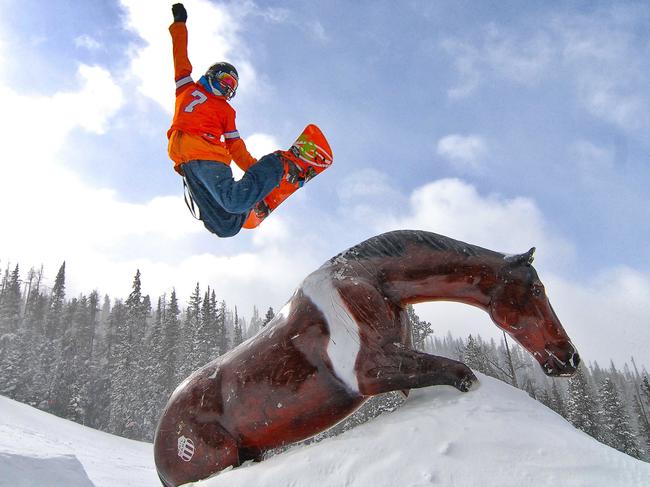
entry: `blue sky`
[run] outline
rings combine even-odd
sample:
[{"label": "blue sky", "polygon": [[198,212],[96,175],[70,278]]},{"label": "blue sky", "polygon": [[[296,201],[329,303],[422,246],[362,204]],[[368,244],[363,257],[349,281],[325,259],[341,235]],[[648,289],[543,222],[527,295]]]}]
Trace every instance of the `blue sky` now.
[{"label": "blue sky", "polygon": [[[650,196],[647,189],[650,178],[650,6],[645,2],[500,2],[424,1],[231,2],[187,1],[190,53],[196,78],[214,61],[226,59],[238,66],[242,83],[233,104],[238,112],[238,128],[257,156],[288,145],[308,122],[316,122],[330,138],[336,164],[280,208],[260,229],[221,241],[191,219],[182,202],[180,182],[166,156],[166,134],[173,106],[173,83],[168,28],[171,2],[147,1],[42,2],[5,0],[0,25],[0,102],[6,110],[0,129],[5,150],[0,225],[11,229],[0,242],[0,263],[19,262],[24,269],[44,263],[51,279],[63,259],[67,261],[70,293],[99,289],[114,296],[126,296],[136,267],[142,271],[145,290],[155,296],[176,288],[180,295],[189,295],[197,279],[249,315],[252,306],[280,308],[305,275],[334,254],[374,234],[397,228],[422,228],[504,252],[523,252],[533,245],[538,248],[536,264],[562,321],[587,360],[625,360],[632,353],[650,367]],[[439,333],[488,332],[489,318],[456,306],[435,304],[417,307]]]}]

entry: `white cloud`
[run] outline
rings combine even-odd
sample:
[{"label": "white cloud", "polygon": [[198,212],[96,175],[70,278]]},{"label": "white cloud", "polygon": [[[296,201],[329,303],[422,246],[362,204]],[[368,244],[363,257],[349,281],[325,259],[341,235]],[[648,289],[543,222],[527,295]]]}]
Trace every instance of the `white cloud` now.
[{"label": "white cloud", "polygon": [[483,138],[477,135],[468,135],[450,134],[440,139],[437,144],[437,154],[453,163],[458,169],[465,170],[475,170],[480,168],[481,163],[487,154],[488,151],[487,144]]},{"label": "white cloud", "polygon": [[[15,229],[13,238],[3,238],[3,253],[23,261],[36,263],[50,256],[56,260],[72,255],[87,265],[116,252],[111,246],[118,246],[130,238],[152,237],[175,240],[183,236],[197,231],[184,217],[181,198],[159,197],[140,205],[121,201],[112,190],[89,186],[75,173],[67,168],[57,155],[72,131],[78,128],[101,135],[106,131],[110,120],[122,106],[122,93],[108,72],[98,67],[80,66],[79,71],[80,86],[77,92],[57,93],[49,97],[24,97],[5,87],[0,88],[0,102],[7,111],[0,130],[8,137],[5,152],[8,160],[21,161],[12,167],[11,178],[12,184],[6,184],[0,195],[0,205],[8,210],[0,214],[0,226]],[[179,223],[173,226],[169,225],[169,217],[177,218]]]},{"label": "white cloud", "polygon": [[[247,149],[252,156],[258,159],[279,149],[279,146],[275,137],[271,135],[262,133],[255,133],[245,138],[245,142]],[[231,166],[233,177],[237,180],[241,179],[244,173],[234,162]]]},{"label": "white cloud", "polygon": [[41,158],[49,159],[63,145],[66,136],[74,127],[80,127],[88,131],[99,134],[105,131],[108,120],[116,113],[123,103],[122,91],[108,71],[100,67],[81,65],[78,70],[79,92],[60,92],[50,97],[30,97],[22,95],[5,86],[0,86],[0,97],[5,115],[0,120],[0,129],[10,143],[7,150],[13,160],[22,159],[25,155],[25,149],[29,148],[29,156],[34,155],[32,163],[41,164]]},{"label": "white cloud", "polygon": [[646,130],[650,127],[650,95],[647,88],[650,84],[647,48],[639,44],[635,32],[639,19],[632,10],[627,12],[623,9],[613,7],[589,16],[579,16],[568,18],[558,18],[552,25],[559,41],[558,52],[565,68],[573,72],[573,77],[578,96],[586,108],[594,115],[629,131]]},{"label": "white cloud", "polygon": [[248,149],[251,154],[258,159],[265,155],[273,152],[279,149],[279,144],[276,138],[271,135],[263,133],[255,133],[245,138],[245,142]]},{"label": "white cloud", "polygon": [[502,31],[494,24],[489,24],[482,35],[480,40],[474,43],[453,38],[447,38],[442,42],[442,46],[454,59],[454,64],[459,73],[460,79],[458,84],[448,90],[448,96],[452,99],[464,98],[472,94],[487,76],[493,76],[529,85],[536,83],[544,73],[552,59],[553,53],[550,39],[546,33],[540,32],[517,35],[507,31]]},{"label": "white cloud", "polygon": [[608,269],[586,283],[580,284],[570,280],[568,276],[560,277],[554,274],[548,278],[547,290],[554,307],[565,328],[569,333],[584,359],[588,361],[598,360],[601,364],[611,356],[619,366],[634,356],[636,360],[650,367],[650,340],[647,332],[650,313],[650,277],[632,269],[623,267]]},{"label": "white cloud", "polygon": [[387,174],[375,169],[366,168],[351,172],[346,177],[339,185],[336,191],[344,213],[346,217],[353,220],[355,226],[360,225],[378,228],[382,228],[386,215],[399,210],[403,206],[407,199],[394,188]]},{"label": "white cloud", "polygon": [[2,24],[0,22],[0,80],[4,76],[6,67],[6,62],[7,56],[6,52],[8,49],[7,42],[5,39],[6,33],[3,28]]},{"label": "white cloud", "polygon": [[374,169],[362,169],[349,173],[337,188],[337,192],[341,200],[346,201],[357,200],[361,198],[376,197],[385,197],[395,192],[390,184],[389,177],[384,173]]},{"label": "white cloud", "polygon": [[594,116],[616,125],[628,131],[646,133],[650,125],[650,95],[646,87],[650,85],[647,49],[643,43],[639,43],[636,32],[640,28],[643,16],[636,15],[635,7],[611,6],[588,15],[569,14],[541,17],[535,30],[522,33],[511,28],[490,24],[477,39],[446,38],[441,45],[451,56],[459,76],[458,83],[447,91],[450,99],[461,99],[474,94],[482,84],[495,78],[529,86],[543,82],[557,82],[558,78],[568,81],[585,109]]},{"label": "white cloud", "polygon": [[79,36],[74,39],[75,46],[89,50],[93,51],[101,49],[103,47],[101,43],[92,37],[86,34]]},{"label": "white cloud", "polygon": [[[144,46],[133,46],[131,72],[138,79],[140,92],[158,103],[165,109],[171,112],[174,106],[174,74],[172,58],[171,38],[167,27],[172,23],[171,4],[169,8],[163,8],[159,2],[152,0],[120,0],[126,11],[125,25],[142,39]],[[189,0],[183,3],[187,7],[189,36],[188,45],[189,57],[194,69],[192,77],[196,80],[215,62],[225,60],[232,62],[237,68],[242,82],[238,92],[238,99],[256,91],[256,76],[252,65],[244,55],[246,51],[242,40],[239,35],[239,25],[227,6],[212,3],[206,0]]]},{"label": "white cloud", "polygon": [[568,151],[569,159],[573,161],[577,170],[579,179],[585,183],[599,185],[605,180],[609,184],[613,183],[612,178],[614,169],[615,155],[613,149],[599,145],[586,140],[577,140],[570,146]]},{"label": "white cloud", "polygon": [[518,197],[509,199],[495,194],[487,195],[480,195],[475,187],[457,179],[443,179],[425,185],[415,190],[410,196],[410,211],[405,214],[391,216],[385,219],[386,225],[392,228],[411,228],[427,230],[505,253],[518,253],[526,251],[533,246],[537,246],[537,261],[554,266],[560,266],[572,257],[572,249],[569,243],[553,233],[534,201],[528,198]]}]

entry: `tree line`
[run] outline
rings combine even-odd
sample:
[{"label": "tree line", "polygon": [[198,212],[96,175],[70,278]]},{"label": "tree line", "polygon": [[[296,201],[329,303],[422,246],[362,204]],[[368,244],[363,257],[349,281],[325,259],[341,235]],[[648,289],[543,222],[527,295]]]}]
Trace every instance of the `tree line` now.
[{"label": "tree line", "polygon": [[214,290],[209,287],[203,291],[198,283],[182,310],[175,289],[154,302],[142,292],[141,276],[138,270],[133,279],[131,292],[125,300],[99,296],[97,291],[65,299],[65,264],[63,262],[50,289],[43,285],[43,269],[29,271],[25,279],[21,279],[19,266],[5,270],[0,287],[0,394],[85,425],[127,438],[151,441],[158,418],[169,396],[178,384],[194,370],[236,346],[271,320],[275,314],[271,307],[262,318],[256,308],[248,322],[222,300],[218,300]]},{"label": "tree line", "polygon": [[[44,286],[43,269],[30,269],[25,278],[21,278],[19,265],[4,270],[0,288],[0,394],[87,426],[132,439],[151,441],[159,415],[175,387],[194,370],[241,343],[271,321],[275,314],[272,307],[262,317],[255,306],[249,321],[238,314],[237,306],[229,307],[209,286],[203,290],[198,282],[183,308],[175,291],[153,300],[142,292],[141,273],[136,271],[129,296],[124,300],[99,295],[97,291],[67,299],[65,291],[65,266],[63,262],[51,287]],[[650,384],[646,369],[639,371],[633,360],[620,371],[612,362],[604,369],[595,362],[581,367],[576,375],[568,380],[551,379],[545,376],[530,355],[504,335],[499,343],[476,336],[461,338],[434,335],[431,323],[421,320],[410,306],[407,311],[412,328],[411,340],[417,349],[463,361],[473,369],[518,387],[566,418],[575,426],[600,441],[639,459],[650,461]],[[404,400],[400,394],[392,393],[373,398],[348,419],[311,441],[334,435],[398,406]]]}]

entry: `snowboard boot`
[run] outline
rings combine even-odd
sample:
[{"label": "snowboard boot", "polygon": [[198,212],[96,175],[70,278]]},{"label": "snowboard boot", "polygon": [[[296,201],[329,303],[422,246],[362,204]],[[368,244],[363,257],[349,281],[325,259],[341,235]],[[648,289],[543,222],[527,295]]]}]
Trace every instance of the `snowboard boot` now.
[{"label": "snowboard boot", "polygon": [[[291,184],[301,186],[306,182],[313,178],[317,174],[313,166],[298,157],[294,152],[294,146],[288,151],[277,151],[276,154],[284,165],[284,173],[282,179],[287,181]],[[296,153],[298,151],[296,147],[295,149]]]},{"label": "snowboard boot", "polygon": [[263,219],[267,217],[270,213],[271,211],[267,203],[263,200],[260,200],[253,208],[253,210],[255,214],[258,218]]}]

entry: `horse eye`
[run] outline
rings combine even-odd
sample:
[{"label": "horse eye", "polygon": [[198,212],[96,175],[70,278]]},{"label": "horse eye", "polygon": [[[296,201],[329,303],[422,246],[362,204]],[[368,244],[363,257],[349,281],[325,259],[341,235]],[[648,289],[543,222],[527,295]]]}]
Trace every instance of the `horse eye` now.
[{"label": "horse eye", "polygon": [[532,294],[536,297],[537,297],[541,296],[542,292],[542,288],[538,286],[534,286],[532,290]]}]

